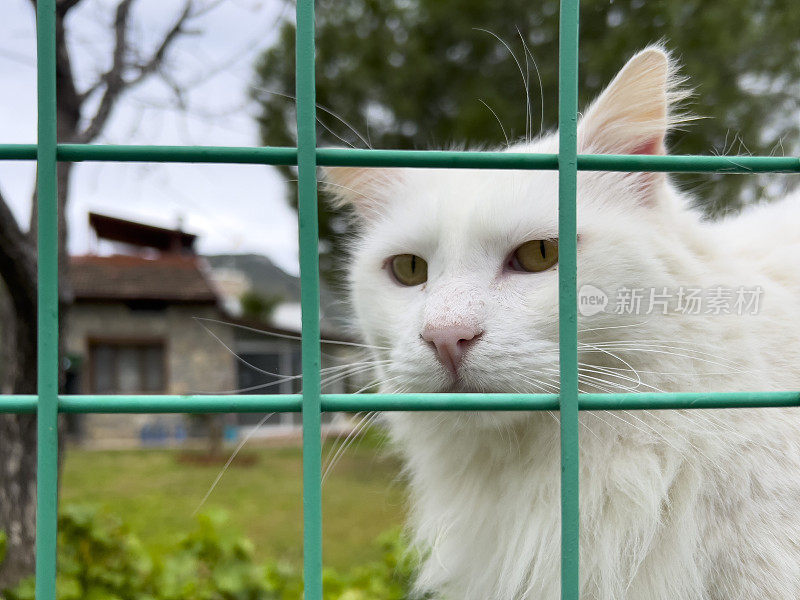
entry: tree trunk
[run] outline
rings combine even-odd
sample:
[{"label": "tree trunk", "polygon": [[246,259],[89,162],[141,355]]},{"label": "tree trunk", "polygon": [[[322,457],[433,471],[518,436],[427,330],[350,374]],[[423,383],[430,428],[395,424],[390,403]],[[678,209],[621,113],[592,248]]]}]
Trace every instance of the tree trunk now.
[{"label": "tree trunk", "polygon": [[[35,414],[2,414],[0,418],[0,496],[0,528],[8,535],[5,561],[0,566],[0,589],[13,586],[22,578],[33,573],[35,557],[36,475],[36,443],[37,439],[36,418]],[[5,344],[10,337],[14,342],[12,347],[16,358],[12,370],[5,373],[8,380],[4,385],[16,393],[31,394],[36,392],[36,325],[35,304],[26,306],[14,301],[12,293],[12,312],[16,318],[4,322],[2,332]]]},{"label": "tree trunk", "polygon": [[[66,15],[83,0],[56,0],[56,42],[57,138],[60,143],[91,143],[102,133],[122,94],[152,76],[166,77],[161,68],[168,51],[176,39],[189,31],[184,28],[191,19],[205,12],[193,12],[194,0],[184,0],[183,9],[148,56],[129,42],[130,12],[135,0],[117,0],[113,26],[114,44],[110,68],[80,93],[73,72],[65,28]],[[0,371],[2,393],[35,394],[37,387],[37,318],[36,243],[38,224],[37,194],[34,190],[29,232],[22,232],[0,193],[0,296],[5,292],[9,301],[0,303],[0,345],[12,353],[1,354],[9,359]],[[36,487],[36,415],[0,415],[0,529],[8,535],[6,558],[0,569],[0,592],[34,571]],[[72,163],[59,163],[57,169],[59,266],[59,356],[63,358],[65,310],[71,303],[72,295],[68,283],[68,268],[66,210]],[[87,114],[85,103],[88,98],[97,99],[93,114]],[[63,435],[59,435],[59,468],[63,455]],[[63,388],[64,372],[59,368],[59,388]],[[59,419],[59,432],[63,433],[63,419]]]},{"label": "tree trunk", "polygon": [[[0,415],[0,523],[0,529],[8,535],[6,557],[0,568],[0,590],[11,587],[34,572],[35,560],[37,441],[36,415]],[[12,318],[4,322],[2,331],[4,336],[13,336],[14,365],[8,375],[10,385],[5,386],[17,394],[35,394],[37,390],[37,327],[36,268],[30,266],[21,277],[27,280],[27,286],[17,282],[8,288],[11,298]],[[58,166],[59,224],[59,297],[59,356],[63,356],[65,315],[70,295],[67,290],[68,261],[66,247],[63,199],[67,197],[72,164],[61,162]],[[33,224],[25,242],[19,245],[19,250],[26,253],[29,264],[35,264],[35,228]],[[59,476],[64,450],[63,421],[59,418]],[[60,389],[63,385],[63,371],[59,369]],[[24,264],[21,256],[15,258]]]},{"label": "tree trunk", "polygon": [[206,420],[207,432],[207,450],[209,458],[218,459],[223,457],[224,443],[224,430],[223,415],[219,414],[208,414],[203,416]]},{"label": "tree trunk", "polygon": [[0,415],[0,455],[4,460],[0,462],[0,480],[4,481],[0,489],[0,526],[7,534],[7,548],[5,560],[0,567],[0,590],[13,586],[21,579],[33,573],[35,561],[36,487],[36,442],[37,436],[35,415]]}]

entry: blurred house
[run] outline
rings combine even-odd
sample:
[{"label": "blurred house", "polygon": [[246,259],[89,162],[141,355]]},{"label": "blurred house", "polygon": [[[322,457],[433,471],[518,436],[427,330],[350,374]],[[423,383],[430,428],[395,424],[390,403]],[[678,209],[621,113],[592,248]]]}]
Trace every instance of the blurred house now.
[{"label": "blurred house", "polygon": [[[237,383],[244,393],[297,393],[301,391],[300,300],[300,278],[284,271],[265,256],[254,254],[225,254],[204,257],[211,268],[211,275],[227,314],[227,321],[234,331],[234,345],[239,359],[237,363]],[[363,354],[343,332],[344,310],[336,295],[321,281],[320,300],[320,319],[323,367],[342,366],[323,378],[323,393],[355,392],[365,385],[366,370],[354,367],[356,374],[344,376],[344,365],[364,361]],[[294,412],[270,415],[256,434],[270,436],[281,433],[290,434],[299,427],[302,416]],[[249,315],[241,300],[247,293],[272,301],[269,315]],[[329,433],[350,428],[350,421],[323,413],[323,423]],[[262,415],[238,414],[235,421],[243,427],[252,427],[261,421]]]},{"label": "blurred house", "polygon": [[[187,394],[220,393],[290,393],[300,390],[298,382],[300,349],[299,330],[273,328],[261,320],[238,320],[230,314],[230,298],[217,287],[207,261],[195,252],[196,237],[179,229],[168,229],[93,213],[89,215],[90,223],[105,253],[71,257],[69,274],[75,301],[66,314],[67,394]],[[134,446],[144,444],[177,444],[203,432],[199,419],[180,415],[114,415],[92,414],[72,416],[69,429],[72,440],[96,446]],[[300,419],[293,414],[270,416],[260,430],[266,433],[297,433]],[[262,419],[263,415],[225,415],[227,435],[231,440]],[[244,287],[239,276],[239,284],[227,287],[240,293]],[[341,353],[338,347],[331,348],[332,357]],[[345,391],[343,382],[333,391]]]}]

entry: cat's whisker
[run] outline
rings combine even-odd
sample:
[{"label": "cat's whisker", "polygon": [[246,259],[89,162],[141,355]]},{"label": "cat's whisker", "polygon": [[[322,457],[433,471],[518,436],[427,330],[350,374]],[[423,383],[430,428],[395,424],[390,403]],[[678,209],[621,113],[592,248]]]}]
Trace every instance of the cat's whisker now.
[{"label": "cat's whisker", "polygon": [[[725,356],[714,353],[704,351],[699,349],[696,344],[688,345],[687,344],[681,345],[676,340],[662,339],[647,339],[637,340],[625,340],[607,341],[596,343],[595,346],[618,345],[623,346],[632,345],[644,347],[655,347],[681,350],[707,356],[723,361],[727,360]],[[731,361],[727,361],[741,368],[743,365]]]},{"label": "cat's whisker", "polygon": [[[663,353],[668,354],[673,350],[677,350],[676,356],[684,358],[688,358],[696,362],[709,364],[721,368],[719,372],[723,374],[740,373],[752,373],[757,372],[757,370],[746,368],[740,363],[733,362],[728,360],[723,356],[716,356],[710,353],[700,352],[690,348],[678,348],[666,346],[651,345],[645,347],[629,346],[633,352],[652,353]],[[614,350],[621,351],[626,349],[619,346],[614,346]],[[703,374],[712,374],[704,366]]]},{"label": "cat's whisker", "polygon": [[622,375],[618,373],[605,371],[602,367],[596,367],[585,363],[579,362],[579,375],[586,372],[604,375],[623,380],[629,381],[635,384],[634,389],[637,389],[642,386],[648,387],[656,391],[661,391],[653,386],[644,383],[636,372],[637,378],[633,378],[628,376]]},{"label": "cat's whisker", "polygon": [[354,363],[347,363],[342,365],[338,365],[321,369],[321,373],[324,375],[339,375],[343,373],[347,373],[351,370],[359,372],[363,370],[367,370],[384,365],[390,364],[392,361],[386,358],[385,360],[361,361]]},{"label": "cat's whisker", "polygon": [[[713,437],[718,437],[720,432],[719,429],[708,426],[704,428],[698,427],[696,421],[688,421],[692,428],[694,434],[701,434],[702,439],[707,440]],[[670,425],[666,420],[657,414],[658,411],[643,410],[642,413],[660,423],[666,429],[677,433],[678,429],[674,425]],[[670,417],[682,417],[681,412],[676,410],[668,413]],[[705,423],[709,426],[708,422]]]},{"label": "cat's whisker", "polygon": [[337,374],[332,375],[321,380],[321,387],[325,387],[343,380],[354,375],[360,374],[366,372],[370,371],[374,368],[371,366],[366,366],[355,370]]},{"label": "cat's whisker", "polygon": [[531,50],[530,49],[527,42],[520,31],[519,27],[517,27],[517,31],[522,42],[524,50],[530,58],[536,72],[540,90],[540,103],[541,109],[540,128],[539,127],[540,134],[544,129],[544,99],[542,78],[536,61]]},{"label": "cat's whisker", "polygon": [[[582,343],[579,345],[598,350],[623,350],[629,352],[657,352],[663,349],[663,353],[726,367],[732,370],[722,373],[737,372],[744,373],[753,371],[748,369],[742,369],[740,364],[729,360],[724,356],[700,350],[695,346],[679,345],[672,343],[665,343],[661,340],[618,340],[586,344]],[[683,354],[666,352],[668,350],[677,350],[688,354]],[[712,361],[700,358],[701,356],[717,359]],[[647,371],[651,373],[659,373],[654,371]]]},{"label": "cat's whisker", "polygon": [[[525,376],[524,374],[519,376],[527,383],[533,386],[540,391],[544,393],[552,393],[552,391],[558,392],[559,388],[557,385],[540,380],[535,380]],[[599,436],[583,421],[579,419],[579,424],[585,428],[590,434],[599,440]],[[554,411],[544,411],[554,419],[556,423],[560,426],[560,419]],[[518,393],[524,393],[524,392],[517,390]],[[547,389],[549,386],[550,390]]]},{"label": "cat's whisker", "polygon": [[[653,349],[659,347],[648,347],[626,346],[609,345],[604,347],[605,349],[622,350],[629,352],[643,353],[662,354],[683,358],[687,358],[700,362],[720,366],[728,366],[723,363],[694,356],[687,354],[682,354],[679,352],[672,352],[668,350],[658,349]],[[745,373],[748,371],[741,369],[733,369],[734,372]]]},{"label": "cat's whisker", "polygon": [[[618,367],[613,370],[617,371],[630,372],[636,377],[630,381],[634,381],[639,387],[643,383],[640,372],[636,369],[632,368],[620,368]],[[578,362],[579,367],[590,368],[599,368],[599,365],[592,365],[582,361]]]},{"label": "cat's whisker", "polygon": [[351,431],[346,438],[325,468],[321,478],[321,485],[324,485],[327,478],[333,469],[340,460],[344,453],[360,433],[368,428],[374,420],[378,418],[380,413],[376,412],[368,412]]},{"label": "cat's whisker", "polygon": [[[645,425],[649,429],[643,429],[630,421],[623,418],[616,414],[615,411],[603,411],[603,413],[617,419],[628,426],[633,428],[649,437],[651,432],[657,436],[662,440],[683,458],[685,463],[689,465],[694,471],[700,474],[698,467],[691,458],[689,454],[680,448],[673,442],[657,429],[648,424],[635,415],[630,411],[621,411]],[[696,446],[684,439],[686,442],[696,448]]]},{"label": "cat's whisker", "polygon": [[636,372],[636,369],[632,365],[622,358],[607,349],[600,348],[592,344],[588,344],[579,342],[579,352],[587,352],[586,348],[592,348],[588,352],[595,351],[600,352],[607,355],[620,362],[632,372]]},{"label": "cat's whisker", "polygon": [[[207,317],[200,317],[194,316],[194,320],[214,323],[223,325],[268,336],[284,339],[302,340],[302,336],[268,331],[245,325]],[[370,349],[383,350],[391,350],[391,348],[386,346],[378,346],[348,341],[327,339],[322,338],[320,341],[326,344],[339,345]]]},{"label": "cat's whisker", "polygon": [[[333,451],[332,447],[324,461],[326,464],[322,478],[323,484],[335,464],[341,458],[337,458],[346,450],[349,440],[358,433],[359,429],[364,429],[380,417],[380,412],[370,412],[356,424],[344,441],[338,448],[332,458],[329,457]],[[380,383],[384,385],[389,382],[397,379],[401,376],[396,376],[384,379],[379,378],[371,381],[366,385],[352,394],[358,394]],[[364,422],[369,416],[371,420],[367,423]],[[356,417],[361,414],[356,412]],[[336,443],[334,441],[334,448]]]},{"label": "cat's whisker", "polygon": [[[518,457],[521,452],[521,448],[519,444],[519,440],[514,437],[508,425],[504,423],[492,413],[486,413],[484,416],[488,418],[500,437],[506,441],[508,447],[515,446]],[[511,390],[517,393],[524,393],[516,387],[512,386]],[[512,436],[517,443],[512,444]]]},{"label": "cat's whisker", "polygon": [[[606,393],[611,393],[620,389],[627,392],[635,391],[640,385],[660,393],[665,393],[662,389],[629,377],[608,373],[608,375],[626,380],[636,384],[636,388],[621,386],[600,378],[591,377],[584,374],[582,378],[592,380],[588,384]],[[729,433],[745,440],[751,440],[732,428],[726,427],[723,421],[713,419],[710,415],[705,415],[696,410],[691,419],[681,411],[675,410],[669,413],[677,416],[696,428],[696,418],[715,425],[717,429],[706,429],[705,433],[709,435],[718,435],[719,429],[723,429]],[[680,434],[653,411],[645,410],[641,411],[659,422],[668,429]],[[768,447],[763,444],[756,444],[762,447]],[[689,440],[683,438],[686,442],[691,444]],[[695,449],[701,451],[692,444]],[[603,370],[604,367],[597,367]]]},{"label": "cat's whisker", "polygon": [[600,415],[600,411],[588,411],[584,414],[586,414],[597,419],[603,423],[606,427],[615,432],[618,437],[620,434],[619,430],[613,425],[608,421],[607,421]]},{"label": "cat's whisker", "polygon": [[[543,393],[549,393],[548,387],[558,392],[558,386],[543,380],[538,379],[534,379],[523,374],[519,374],[520,378],[527,383],[532,386],[537,390]],[[560,424],[560,420],[554,416],[553,411],[546,411],[550,416],[555,418],[556,422]],[[525,393],[518,390],[518,393]]]},{"label": "cat's whisker", "polygon": [[592,328],[578,329],[578,333],[584,333],[617,329],[636,327],[647,324],[649,321],[646,320],[636,323],[623,324],[611,326],[596,327]]},{"label": "cat's whisker", "polygon": [[197,317],[193,317],[198,324],[221,345],[239,362],[256,371],[263,374],[276,377],[283,377],[283,375],[267,371],[256,366],[241,357],[217,335],[201,321],[208,319]]},{"label": "cat's whisker", "polygon": [[557,394],[559,390],[559,386],[551,382],[558,381],[558,378],[547,376],[547,380],[537,379],[532,378],[523,374],[521,374],[518,376],[528,383],[536,386],[544,393],[552,393],[547,390],[548,387]]},{"label": "cat's whisker", "polygon": [[241,388],[231,389],[219,391],[198,391],[197,394],[202,395],[235,395],[267,389],[267,388],[279,385],[289,381],[293,381],[299,378],[301,376],[290,376],[281,378],[268,382]]},{"label": "cat's whisker", "polygon": [[[588,378],[589,378],[585,373],[585,369],[581,365],[586,364],[579,362],[579,383]],[[558,368],[553,367],[549,367],[544,369],[558,375],[553,378],[560,381],[560,372]],[[605,380],[597,380],[600,381],[607,381]]]},{"label": "cat's whisker", "polygon": [[[685,375],[686,371],[656,371],[652,370],[638,369],[638,373],[652,375],[668,375],[672,376],[677,375]],[[727,375],[733,373],[733,371],[703,371],[703,375]],[[602,366],[602,368],[608,371],[619,371],[626,372],[630,371],[628,368],[616,367]],[[601,365],[591,365],[597,367],[601,367]]]},{"label": "cat's whisker", "polygon": [[[315,104],[316,108],[330,115],[338,120],[347,127],[364,143],[367,148],[371,149],[372,147],[369,142],[358,130],[342,117],[329,108],[319,104]],[[296,102],[298,101],[295,96],[290,94],[267,89],[262,87],[249,84],[250,90],[261,92],[286,98]],[[338,135],[336,137],[340,139]]]},{"label": "cat's whisker", "polygon": [[[612,392],[618,390],[630,393],[636,389],[616,382],[612,382],[599,378],[583,374],[583,376],[588,384],[604,391]],[[685,455],[662,431],[648,423],[632,411],[628,410],[620,411],[649,429],[675,450]],[[662,418],[655,417],[665,428],[669,430],[687,444],[711,464],[715,464],[699,447],[673,427],[669,426]],[[614,414],[614,411],[604,411],[617,418],[622,418]],[[718,464],[717,466],[727,475],[727,473]]]},{"label": "cat's whisker", "polygon": [[[603,344],[592,345],[590,350],[581,347],[582,352],[589,353],[596,351],[609,351],[613,350],[625,354],[647,353],[664,354],[672,355],[677,357],[686,358],[699,362],[702,362],[736,370],[736,372],[744,373],[746,371],[737,367],[735,363],[731,364],[715,360],[710,360],[694,354],[707,354],[713,358],[718,358],[722,361],[726,361],[725,357],[716,357],[710,354],[697,351],[693,348],[677,348],[681,352],[671,352],[672,348],[662,345],[653,344],[641,346],[616,342],[601,343]],[[615,357],[619,358],[618,353]]]},{"label": "cat's whisker", "polygon": [[329,133],[338,140],[347,146],[353,149],[357,149],[357,146],[351,142],[345,139],[341,136],[332,130],[322,119],[319,115],[315,116],[316,121],[323,129]]},{"label": "cat's whisker", "polygon": [[367,360],[354,362],[350,362],[339,365],[335,365],[323,368],[319,371],[323,373],[345,369],[349,367],[358,367],[366,365],[375,366],[391,363],[391,359],[374,359]]},{"label": "cat's whisker", "polygon": [[[303,374],[291,375],[284,375],[255,369],[267,375],[277,377],[275,380],[243,388],[221,391],[200,391],[195,393],[202,394],[223,394],[225,395],[236,394],[263,389],[292,381],[301,379]],[[333,366],[324,368],[320,371],[322,375],[336,376],[339,379],[343,379],[353,374],[368,370],[383,363],[385,361],[364,361],[364,362]],[[323,386],[331,381],[323,377],[321,381]],[[244,362],[250,367],[249,363]]]},{"label": "cat's whisker", "polygon": [[[322,462],[323,467],[323,471],[326,465],[330,464],[330,460],[333,455],[338,447],[337,445],[342,436],[341,432],[337,437],[332,443]],[[360,423],[362,419],[366,417],[364,411],[360,411],[355,413],[351,416],[352,421],[358,419],[357,423]],[[365,415],[363,418],[362,415]],[[366,413],[367,415],[370,413]]]},{"label": "cat's whisker", "polygon": [[531,141],[529,126],[531,111],[531,105],[528,81],[523,70],[520,62],[517,57],[508,44],[500,36],[489,30],[482,28],[473,28],[474,30],[489,34],[504,46],[516,64],[522,79],[525,93],[526,107],[526,141]]},{"label": "cat's whisker", "polygon": [[[361,209],[366,209],[373,213],[377,217],[381,217],[385,214],[377,209],[382,203],[375,198],[369,195],[348,186],[330,181],[326,180],[319,181],[323,187],[328,187],[328,186],[346,190],[370,201],[369,205],[362,205]],[[298,181],[295,178],[293,181]]]},{"label": "cat's whisker", "polygon": [[[602,438],[584,421],[586,420],[579,417],[579,425],[583,427],[590,434],[596,439],[602,443]],[[556,421],[560,424],[560,419],[556,419]]]},{"label": "cat's whisker", "polygon": [[[224,390],[202,391],[204,390],[194,392],[201,395],[232,395],[241,394],[254,391],[266,389],[270,387],[277,386],[287,382],[294,381],[302,378],[302,375],[293,375],[289,376],[279,376],[278,378],[271,381],[258,384],[246,387]],[[349,372],[343,376],[348,376]],[[270,372],[266,374],[272,375]]]},{"label": "cat's whisker", "polygon": [[264,415],[254,428],[244,437],[236,447],[214,480],[206,493],[191,514],[191,518],[195,516],[205,503],[219,483],[225,473],[235,458],[244,446],[259,429],[260,427],[264,425],[269,418],[276,413],[272,412]]},{"label": "cat's whisker", "polygon": [[525,51],[525,43],[520,32],[519,28],[516,28],[523,45],[523,54],[525,62],[525,78],[524,78],[526,90],[526,95],[528,99],[529,107],[526,122],[526,137],[529,142],[533,139],[532,116],[532,108],[530,105],[530,67],[527,53]]},{"label": "cat's whisker", "polygon": [[486,107],[492,114],[497,121],[500,127],[504,137],[506,144],[506,148],[510,148],[510,142],[505,129],[502,123],[497,114],[484,100],[479,98],[478,101]]},{"label": "cat's whisker", "polygon": [[[704,459],[706,460],[708,465],[712,465],[728,477],[729,474],[722,466],[718,464],[702,450],[699,446],[695,444],[675,428],[668,425],[663,419],[656,417],[659,422],[686,443]],[[650,428],[656,433],[661,436],[664,441],[671,444],[666,436],[656,428],[646,422],[631,411],[625,410],[624,413],[640,422]],[[693,461],[687,461],[690,465],[694,466]]]},{"label": "cat's whisker", "polygon": [[[594,437],[600,441],[602,439],[593,431],[589,425],[579,418],[579,425],[583,427]],[[555,422],[560,427],[560,419],[557,412],[553,411],[545,411]],[[580,393],[585,393],[584,390],[579,388]],[[558,388],[555,386],[551,386],[554,387]]]},{"label": "cat's whisker", "polygon": [[[328,386],[334,383],[348,378],[353,375],[371,371],[373,367],[364,367],[359,370],[354,372],[337,375],[327,379],[322,382],[322,386]],[[367,389],[372,386],[365,386],[366,390]]]},{"label": "cat's whisker", "polygon": [[[558,389],[557,387],[550,383],[536,379],[531,378],[524,375],[520,375],[520,378],[527,383],[535,387],[539,391],[544,393],[548,393],[547,386]],[[515,390],[519,393],[526,393],[525,391]]]},{"label": "cat's whisker", "polygon": [[[369,201],[369,203],[361,203],[359,210],[369,212],[377,220],[386,217],[386,213],[383,209],[384,203],[373,197],[353,188],[322,178],[319,182],[322,187],[334,187],[340,190],[345,190],[362,198]],[[288,179],[287,181],[298,183],[299,179]]]},{"label": "cat's whisker", "polygon": [[[377,378],[373,380],[356,391],[352,394],[359,394],[364,392],[364,391],[376,386],[382,386],[388,383],[396,380],[401,378],[401,374],[387,378]],[[400,393],[396,391],[390,392],[383,392],[386,393]]]}]

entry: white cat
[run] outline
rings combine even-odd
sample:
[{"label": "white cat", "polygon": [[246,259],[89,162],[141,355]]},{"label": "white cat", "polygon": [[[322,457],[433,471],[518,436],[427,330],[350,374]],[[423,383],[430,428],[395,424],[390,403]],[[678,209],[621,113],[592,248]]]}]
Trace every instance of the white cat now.
[{"label": "white cat", "polygon": [[[557,175],[553,172],[335,168],[326,174],[341,203],[351,206],[362,226],[352,254],[350,281],[357,324],[379,360],[384,392],[554,392],[558,390]],[[580,319],[580,387],[583,392],[658,391],[759,391],[800,389],[800,197],[717,222],[704,222],[664,174],[580,172],[578,180],[578,285],[601,289],[611,300],[606,310]],[[580,419],[581,598],[588,600],[786,600],[800,598],[800,414],[792,409],[581,412]],[[419,413],[386,413],[391,435],[403,455],[412,493],[411,530],[425,558],[418,577],[418,590],[451,600],[556,600],[559,596],[559,430],[556,413]],[[634,56],[579,122],[579,153],[664,154],[664,136],[677,119],[670,108],[681,94],[675,87],[674,64],[663,50],[653,46]],[[556,153],[556,134],[511,150]],[[638,312],[620,301],[627,287],[645,289]],[[699,289],[704,304],[698,314],[686,308],[690,291]],[[758,306],[732,303],[754,290]],[[650,289],[670,302],[651,305]],[[728,313],[714,308],[727,293]]]}]

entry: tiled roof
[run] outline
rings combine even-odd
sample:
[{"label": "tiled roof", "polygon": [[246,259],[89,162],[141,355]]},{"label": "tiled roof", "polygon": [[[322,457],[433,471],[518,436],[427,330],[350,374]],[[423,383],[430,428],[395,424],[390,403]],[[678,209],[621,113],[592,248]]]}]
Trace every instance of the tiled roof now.
[{"label": "tiled roof", "polygon": [[163,255],[154,259],[123,255],[108,256],[71,256],[69,275],[75,300],[116,300],[123,301],[146,300],[158,300],[174,302],[193,302],[216,303],[217,297],[211,285],[201,270],[198,258],[193,256]]}]

